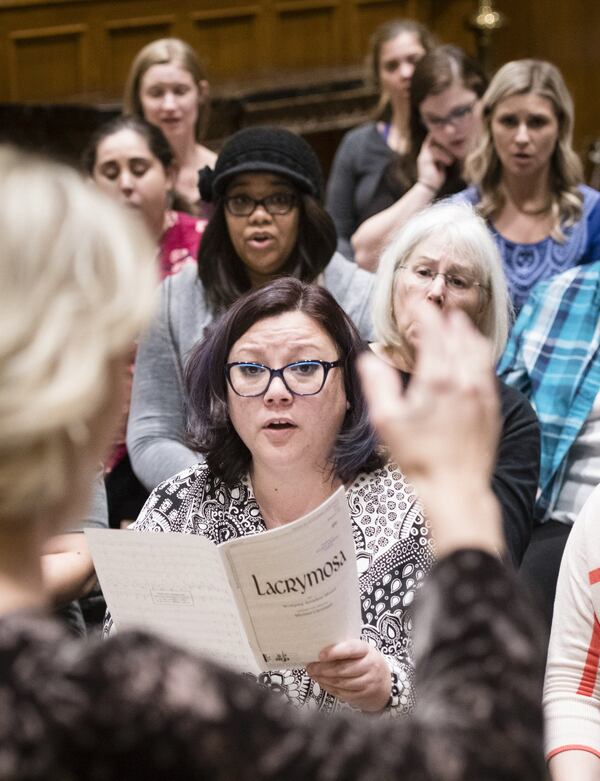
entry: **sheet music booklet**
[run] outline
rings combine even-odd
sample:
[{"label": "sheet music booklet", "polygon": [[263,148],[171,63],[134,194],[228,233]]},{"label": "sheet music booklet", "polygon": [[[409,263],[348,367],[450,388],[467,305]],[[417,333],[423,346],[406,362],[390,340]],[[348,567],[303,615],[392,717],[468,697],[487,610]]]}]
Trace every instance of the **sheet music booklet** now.
[{"label": "sheet music booklet", "polygon": [[294,522],[260,534],[232,540],[218,546],[200,535],[93,529],[85,531],[103,593],[117,629],[140,628],[155,632],[178,644],[240,670],[256,673],[270,669],[303,667],[310,661],[315,661],[321,648],[338,641],[360,636],[362,624],[359,587],[351,520],[342,486],[318,508]]}]

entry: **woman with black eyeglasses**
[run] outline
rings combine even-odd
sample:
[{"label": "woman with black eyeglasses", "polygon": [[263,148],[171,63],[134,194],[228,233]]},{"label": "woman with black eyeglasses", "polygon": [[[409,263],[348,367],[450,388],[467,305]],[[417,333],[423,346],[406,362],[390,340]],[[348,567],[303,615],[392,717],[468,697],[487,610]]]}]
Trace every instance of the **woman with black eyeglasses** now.
[{"label": "woman with black eyeglasses", "polygon": [[[412,216],[435,201],[464,189],[463,165],[468,154],[475,146],[480,134],[479,102],[487,87],[487,79],[479,65],[456,46],[444,45],[432,49],[416,65],[412,79],[410,97],[410,155],[403,165],[413,185],[394,204],[382,210],[376,207],[377,192],[372,203],[372,217],[361,224],[351,238],[357,263],[366,269],[375,270],[382,250],[400,227]],[[393,159],[387,177],[395,176]]]},{"label": "woman with black eyeglasses", "polygon": [[162,285],[159,311],[138,350],[128,431],[128,447],[134,471],[149,490],[168,477],[200,460],[199,454],[186,443],[183,368],[186,356],[216,316],[222,314],[243,294],[279,276],[290,275],[307,282],[317,282],[329,290],[366,339],[371,337],[370,301],[373,277],[336,253],[336,235],[333,222],[322,206],[322,176],[319,163],[311,147],[300,136],[280,128],[254,127],[237,132],[224,145],[214,169],[203,169],[200,184],[203,200],[213,202],[215,211],[203,235],[197,266],[186,268]]},{"label": "woman with black eyeglasses", "polygon": [[[188,401],[188,427],[191,445],[206,458],[157,486],[133,528],[139,530],[201,534],[217,544],[232,538],[257,534],[293,521],[314,509],[344,484],[352,520],[361,590],[362,634],[332,646],[306,670],[280,670],[263,673],[258,680],[286,697],[292,704],[331,712],[347,706],[392,716],[408,713],[414,705],[411,627],[413,596],[435,560],[420,503],[398,469],[386,462],[369,426],[355,366],[356,357],[365,345],[349,317],[325,289],[287,276],[238,299],[191,353],[184,376]],[[241,208],[245,202],[233,186],[231,198],[240,198],[233,208]]]}]

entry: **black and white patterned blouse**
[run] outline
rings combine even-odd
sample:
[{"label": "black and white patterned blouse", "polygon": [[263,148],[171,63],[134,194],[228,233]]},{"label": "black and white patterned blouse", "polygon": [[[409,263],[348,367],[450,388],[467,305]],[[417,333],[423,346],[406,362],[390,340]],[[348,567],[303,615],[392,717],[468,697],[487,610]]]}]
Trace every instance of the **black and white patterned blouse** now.
[{"label": "black and white patterned blouse", "polygon": [[384,721],[346,712],[329,718],[288,707],[285,701],[238,675],[219,668],[143,632],[122,632],[104,642],[85,642],[70,638],[63,627],[41,614],[23,611],[0,616],[0,778],[4,781],[99,781],[205,779],[220,781],[449,781],[542,781],[546,778],[542,744],[541,688],[543,665],[540,625],[515,577],[496,558],[477,551],[460,551],[436,564],[416,599],[415,625],[418,699],[414,713],[408,719]]},{"label": "black and white patterned blouse", "polygon": [[[393,716],[409,713],[414,707],[414,667],[412,659],[412,604],[417,589],[434,562],[431,538],[419,503],[413,490],[398,470],[389,465],[369,473],[361,473],[347,489],[346,494],[352,521],[359,576],[363,625],[361,638],[380,650],[389,664],[391,675],[391,698],[386,713]],[[232,489],[211,474],[206,464],[199,464],[162,483],[153,491],[132,529],[156,532],[177,532],[202,535],[217,544],[236,538],[262,533],[266,529],[248,477]],[[259,682],[285,696],[292,704],[330,712],[349,706],[321,688],[303,669],[268,671],[258,677]],[[111,620],[108,615],[104,633],[110,632]]]}]

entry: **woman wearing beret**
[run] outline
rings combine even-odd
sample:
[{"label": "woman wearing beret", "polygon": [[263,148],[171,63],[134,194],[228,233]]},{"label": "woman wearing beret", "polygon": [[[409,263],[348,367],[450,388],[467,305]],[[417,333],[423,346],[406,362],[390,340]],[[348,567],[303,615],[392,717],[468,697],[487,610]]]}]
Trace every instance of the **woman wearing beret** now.
[{"label": "woman wearing beret", "polygon": [[336,253],[336,233],[332,220],[322,206],[322,173],[315,153],[300,136],[281,128],[255,127],[234,134],[224,146],[214,169],[204,169],[201,176],[202,199],[214,202],[214,213],[204,232],[197,267],[191,265],[163,282],[159,310],[138,349],[127,440],[134,472],[150,491],[163,480],[199,461],[198,454],[185,444],[185,422],[183,368],[187,354],[214,319],[246,292],[282,275],[291,275],[303,281],[319,283],[328,290],[354,322],[363,338],[371,338],[370,302],[373,277]]}]

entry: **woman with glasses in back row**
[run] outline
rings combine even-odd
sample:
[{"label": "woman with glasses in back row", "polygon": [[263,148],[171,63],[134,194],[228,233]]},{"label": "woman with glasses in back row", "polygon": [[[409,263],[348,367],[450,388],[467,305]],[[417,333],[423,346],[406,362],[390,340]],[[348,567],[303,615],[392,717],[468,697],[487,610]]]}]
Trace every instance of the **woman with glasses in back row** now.
[{"label": "woman with glasses in back row", "polygon": [[281,128],[258,127],[245,129],[233,135],[223,147],[214,170],[204,168],[201,179],[202,198],[214,204],[214,214],[204,231],[197,266],[189,266],[163,283],[159,310],[138,349],[133,387],[127,442],[133,469],[148,491],[175,473],[198,462],[200,456],[186,444],[183,375],[184,359],[216,316],[228,309],[242,294],[282,275],[291,275],[308,282],[317,282],[330,291],[366,339],[371,335],[370,299],[373,277],[336,253],[336,234],[332,220],[322,206],[322,173],[314,151],[300,136]]},{"label": "woman with glasses in back row", "polygon": [[[480,132],[479,103],[487,85],[487,79],[479,65],[456,46],[444,45],[435,48],[424,56],[415,67],[410,90],[410,152],[402,165],[412,185],[397,201],[383,210],[373,209],[371,217],[360,225],[351,238],[356,262],[368,270],[376,269],[382,249],[402,225],[413,215],[434,201],[464,189],[463,168],[466,157],[476,144]],[[398,161],[391,160],[387,176],[393,178]]]}]

